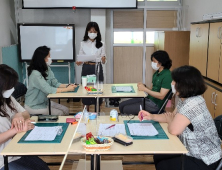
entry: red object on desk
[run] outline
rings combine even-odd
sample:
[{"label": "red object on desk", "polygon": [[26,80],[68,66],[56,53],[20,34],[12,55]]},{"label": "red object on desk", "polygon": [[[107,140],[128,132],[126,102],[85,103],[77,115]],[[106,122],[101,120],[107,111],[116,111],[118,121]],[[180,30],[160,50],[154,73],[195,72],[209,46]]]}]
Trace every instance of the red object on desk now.
[{"label": "red object on desk", "polygon": [[117,124],[114,124],[106,128],[106,130],[115,126]]},{"label": "red object on desk", "polygon": [[76,122],[76,119],[74,118],[66,118],[66,123],[71,123]]}]

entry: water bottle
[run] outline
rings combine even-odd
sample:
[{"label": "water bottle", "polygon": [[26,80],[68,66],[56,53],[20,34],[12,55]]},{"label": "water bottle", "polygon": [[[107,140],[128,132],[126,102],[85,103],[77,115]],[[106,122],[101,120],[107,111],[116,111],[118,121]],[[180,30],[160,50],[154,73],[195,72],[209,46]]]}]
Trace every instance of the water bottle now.
[{"label": "water bottle", "polygon": [[89,122],[89,115],[88,111],[84,111],[84,120],[86,124]]}]

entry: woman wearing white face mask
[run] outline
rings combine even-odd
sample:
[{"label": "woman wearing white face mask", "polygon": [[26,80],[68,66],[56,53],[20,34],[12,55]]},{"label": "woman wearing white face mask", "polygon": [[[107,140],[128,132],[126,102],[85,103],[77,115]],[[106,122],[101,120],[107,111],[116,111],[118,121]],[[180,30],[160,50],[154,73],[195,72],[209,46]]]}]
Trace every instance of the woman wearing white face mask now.
[{"label": "woman wearing white face mask", "polygon": [[[25,107],[27,111],[31,114],[48,114],[48,102],[47,95],[50,94],[65,92],[70,91],[74,91],[74,90],[76,86],[75,85],[71,85],[67,86],[68,85],[59,83],[57,79],[55,78],[53,73],[50,67],[49,66],[52,62],[52,60],[50,56],[50,48],[49,48],[45,46],[41,46],[36,49],[33,55],[32,59],[28,68],[29,82],[29,86],[27,92],[25,96]],[[57,103],[51,101],[51,107],[52,115],[67,115],[69,114],[69,110],[67,107]]]},{"label": "woman wearing white face mask", "polygon": [[[82,72],[81,76],[92,75],[90,74],[95,74],[96,67],[95,69],[96,62],[99,62],[100,68],[99,77],[99,81],[103,81],[104,80],[102,64],[105,64],[106,62],[105,46],[104,42],[100,41],[102,40],[100,30],[98,24],[95,22],[89,22],[86,28],[84,37],[82,42],[81,43],[79,54],[82,55],[95,55],[96,57],[96,59],[92,61],[84,62],[75,61],[78,66],[82,65]],[[95,98],[83,98],[82,101],[84,105],[87,105],[87,110],[89,110],[89,105],[94,104],[95,104],[96,101]],[[102,101],[102,99],[101,98],[100,101],[100,105]]]},{"label": "woman wearing white face mask", "polygon": [[[145,87],[143,83],[139,82],[137,86],[138,86],[138,90],[146,92],[148,95],[146,99],[145,100],[145,110],[146,110],[152,113],[158,113],[158,112],[165,100],[167,94],[171,88],[171,81],[172,81],[170,69],[172,62],[167,53],[168,52],[162,51],[155,51],[151,56],[151,60],[152,62],[151,67],[156,71],[153,76],[152,83],[152,88]],[[120,112],[123,113],[137,115],[140,109],[140,105],[144,105],[143,99],[131,99],[120,103],[119,108]]]},{"label": "woman wearing white face mask", "polygon": [[[183,156],[184,162],[184,170],[215,170],[217,167],[222,157],[221,142],[214,122],[210,113],[202,96],[206,90],[206,86],[202,76],[199,70],[194,67],[190,66],[182,66],[172,71],[172,91],[180,98],[175,109],[172,113],[168,112],[160,115],[154,115],[142,110],[138,115],[139,119],[152,120],[159,122],[168,124],[168,131],[172,134],[178,136],[181,141],[188,151],[188,153]],[[154,162],[157,170],[176,170],[181,169],[182,163],[181,159],[181,155],[166,155],[154,155]]]},{"label": "woman wearing white face mask", "polygon": [[[34,126],[31,122],[29,113],[25,111],[25,110],[11,95],[13,92],[18,79],[18,75],[13,69],[6,65],[2,64],[0,66],[0,153],[9,143],[14,136],[18,133],[25,132],[34,128]],[[49,169],[46,163],[36,156],[27,157],[27,156],[18,157],[12,156],[14,157],[8,157],[9,165],[9,170],[20,170],[25,169],[40,170],[38,169],[45,170],[49,170]],[[4,170],[4,162],[3,157],[4,156],[0,155],[0,170]]]}]

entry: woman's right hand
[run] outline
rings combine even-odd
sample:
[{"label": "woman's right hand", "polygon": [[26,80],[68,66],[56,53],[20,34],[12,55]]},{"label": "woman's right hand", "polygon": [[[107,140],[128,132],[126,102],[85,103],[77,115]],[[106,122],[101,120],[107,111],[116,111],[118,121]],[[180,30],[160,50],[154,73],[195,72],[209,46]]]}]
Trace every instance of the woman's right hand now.
[{"label": "woman's right hand", "polygon": [[33,120],[28,119],[26,120],[25,121],[21,129],[17,131],[17,133],[24,132],[28,131],[34,128],[35,127],[34,124],[30,123],[35,121]]},{"label": "woman's right hand", "polygon": [[76,60],[76,64],[79,65],[77,66],[82,65],[83,62],[77,61]]},{"label": "woman's right hand", "polygon": [[146,111],[142,110],[141,110],[138,115],[138,117],[140,121],[145,120],[153,120],[153,115]]},{"label": "woman's right hand", "polygon": [[74,91],[74,89],[78,86],[76,85],[72,85],[74,84],[70,85],[66,88],[68,91]]}]

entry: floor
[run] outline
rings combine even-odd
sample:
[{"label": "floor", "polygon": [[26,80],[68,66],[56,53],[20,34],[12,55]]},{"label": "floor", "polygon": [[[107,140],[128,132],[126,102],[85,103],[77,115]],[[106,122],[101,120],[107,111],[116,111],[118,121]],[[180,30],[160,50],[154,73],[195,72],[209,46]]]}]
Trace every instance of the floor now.
[{"label": "floor", "polygon": [[[148,155],[116,155],[114,156],[103,156],[102,155],[101,160],[122,160],[123,164],[123,170],[136,170],[140,169],[147,170],[155,170],[155,168],[154,164],[148,164],[148,162],[152,162],[153,160],[152,156]],[[63,168],[63,170],[76,170],[77,164],[79,159],[85,159],[89,160],[91,158],[88,156],[86,156],[86,159],[84,155],[69,155],[66,160],[66,162]],[[58,170],[63,159],[63,156],[41,156],[42,159],[49,164],[50,169],[51,170]],[[66,99],[62,99],[61,98],[60,103],[70,108],[70,112],[71,114],[76,113],[82,111],[83,107],[81,101],[77,102],[73,102],[72,98],[68,103]],[[114,107],[110,106],[106,107],[105,101],[104,101],[101,107],[101,112],[108,114],[112,109],[116,109],[119,113],[119,111],[118,107]],[[94,112],[94,106],[90,106],[90,112]],[[50,165],[52,163],[56,163],[59,165]],[[129,164],[129,162],[133,162],[135,164]],[[58,99],[53,101],[58,102]]]}]

